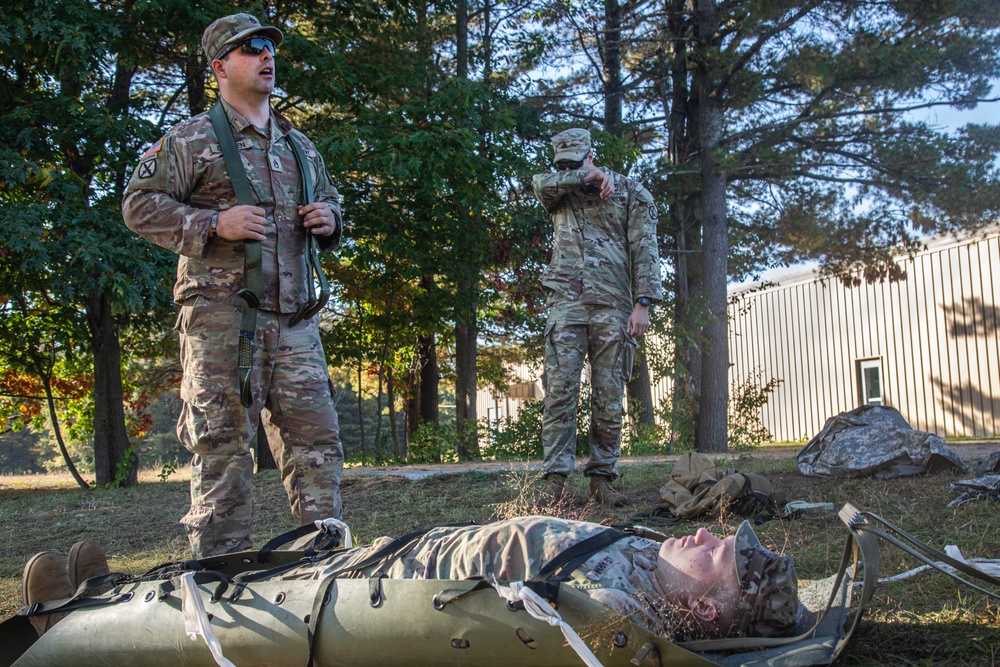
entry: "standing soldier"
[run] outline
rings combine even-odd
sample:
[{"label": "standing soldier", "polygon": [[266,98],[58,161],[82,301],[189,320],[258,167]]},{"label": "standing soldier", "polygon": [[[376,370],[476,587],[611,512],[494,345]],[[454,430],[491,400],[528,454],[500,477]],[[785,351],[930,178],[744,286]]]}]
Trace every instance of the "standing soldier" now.
[{"label": "standing soldier", "polygon": [[338,246],[342,228],[338,193],[314,144],[268,104],[275,85],[275,54],[283,33],[245,13],[216,19],[204,32],[201,44],[218,84],[220,98],[213,110],[176,125],[144,153],[128,184],[123,203],[124,220],[131,230],[180,255],[173,298],[180,307],[176,326],[180,339],[182,409],[177,429],[180,440],[191,453],[191,510],[182,518],[196,558],[250,549],[252,458],[250,450],[261,417],[295,517],[302,523],[342,515],[339,487],[344,463],[333,393],[315,316],[328,296],[315,297],[313,274],[325,288],[314,245],[325,251]]},{"label": "standing soldier", "polygon": [[577,409],[584,360],[590,360],[591,386],[590,460],[583,473],[590,477],[590,495],[609,507],[627,504],[627,498],[610,484],[618,475],[616,464],[619,457],[624,386],[631,370],[638,338],[649,329],[649,306],[662,298],[656,235],[657,212],[651,194],[638,182],[593,163],[590,132],[576,127],[553,136],[555,172],[534,175],[533,191],[551,217],[555,231],[552,260],[541,280],[548,293],[548,316],[545,332],[544,369],[545,400],[542,433],[545,483],[542,500],[553,503],[563,496],[566,477],[573,471],[576,453]]}]

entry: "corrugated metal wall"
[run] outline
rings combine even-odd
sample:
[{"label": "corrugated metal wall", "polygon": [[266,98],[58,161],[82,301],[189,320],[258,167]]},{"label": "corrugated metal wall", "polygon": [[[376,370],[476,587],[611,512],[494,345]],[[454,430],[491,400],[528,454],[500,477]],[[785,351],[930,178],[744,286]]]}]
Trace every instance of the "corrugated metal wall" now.
[{"label": "corrugated metal wall", "polygon": [[899,283],[865,284],[850,289],[834,279],[804,281],[754,293],[743,293],[730,308],[731,379],[738,384],[760,370],[762,383],[773,377],[783,380],[763,410],[763,421],[778,440],[808,439],[821,429],[827,418],[861,404],[858,363],[862,360],[879,360],[885,403],[897,408],[913,427],[946,436],[993,436],[1000,433],[1000,237],[995,235],[961,243],[937,241],[913,260],[901,260],[908,277]]},{"label": "corrugated metal wall", "polygon": [[[885,403],[897,408],[913,427],[946,436],[1000,436],[1000,232],[994,231],[989,236],[962,242],[940,239],[928,242],[928,249],[913,259],[900,260],[908,275],[904,282],[868,284],[849,289],[836,280],[804,277],[765,291],[743,293],[730,308],[730,380],[737,385],[756,377],[761,385],[774,377],[782,381],[762,411],[763,422],[778,441],[807,440],[817,433],[829,417],[861,405],[858,363],[863,360],[879,360]],[[522,401],[480,390],[478,400],[479,418],[513,416]],[[669,379],[659,379],[651,389],[657,406],[669,405],[672,390]],[[517,366],[515,374],[523,382],[539,378],[537,367]]]}]

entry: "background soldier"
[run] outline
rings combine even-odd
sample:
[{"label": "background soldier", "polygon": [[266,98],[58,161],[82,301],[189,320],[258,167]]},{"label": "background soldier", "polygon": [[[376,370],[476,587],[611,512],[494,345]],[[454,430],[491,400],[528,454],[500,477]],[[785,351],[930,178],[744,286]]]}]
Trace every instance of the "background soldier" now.
[{"label": "background soldier", "polygon": [[610,507],[627,503],[626,497],[610,485],[617,476],[616,463],[619,457],[624,385],[630,374],[638,337],[649,329],[649,306],[662,298],[656,235],[657,212],[651,195],[639,182],[593,164],[590,132],[576,127],[553,136],[555,172],[534,175],[533,191],[551,217],[555,233],[552,260],[541,280],[548,292],[548,318],[545,330],[544,371],[543,466],[546,482],[542,496],[551,503],[563,495],[566,476],[573,471],[576,453],[577,412],[583,363],[589,358],[591,370],[590,460],[583,473],[590,477],[590,495]]},{"label": "background soldier", "polygon": [[[203,33],[202,47],[218,83],[221,102],[257,204],[240,205],[208,112],[177,125],[144,153],[123,197],[123,216],[129,228],[180,256],[173,299],[181,306],[177,322],[183,375],[178,436],[191,453],[191,510],[182,518],[196,558],[250,548],[252,456],[250,452],[260,414],[294,514],[301,523],[342,515],[339,486],[343,465],[343,454],[329,376],[315,315],[299,321],[292,317],[314,292],[305,251],[307,234],[312,234],[321,250],[337,247],[341,233],[339,196],[314,144],[268,105],[274,88],[276,47],[282,42],[282,32],[245,13],[218,18]],[[253,403],[243,408],[237,378],[238,337],[243,303],[245,241],[260,241],[262,285],[254,335],[252,369],[249,376]],[[301,149],[309,169],[315,202],[306,206],[292,141]]]}]

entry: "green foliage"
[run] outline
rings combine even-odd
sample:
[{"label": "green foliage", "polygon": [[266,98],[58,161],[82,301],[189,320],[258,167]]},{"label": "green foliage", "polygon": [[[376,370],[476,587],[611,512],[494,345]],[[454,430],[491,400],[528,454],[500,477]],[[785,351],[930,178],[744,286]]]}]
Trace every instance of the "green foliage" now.
[{"label": "green foliage", "polygon": [[168,481],[169,477],[178,471],[179,462],[175,459],[174,460],[163,464],[158,474],[158,482],[164,483]]},{"label": "green foliage", "polygon": [[457,441],[458,435],[455,422],[453,421],[439,426],[429,422],[423,422],[411,435],[408,448],[408,458],[411,463],[436,463],[457,461]]},{"label": "green foliage", "polygon": [[539,459],[543,457],[543,450],[541,436],[543,401],[531,401],[522,403],[515,417],[505,417],[497,423],[489,425],[484,454],[487,458],[502,459]]},{"label": "green foliage", "polygon": [[753,450],[763,443],[773,441],[773,436],[763,423],[761,416],[761,410],[767,403],[770,396],[783,380],[772,378],[762,385],[761,380],[765,375],[759,370],[745,379],[742,384],[734,385],[731,393],[728,426],[729,435],[728,446],[731,451],[742,451]]},{"label": "green foliage", "polygon": [[135,468],[138,464],[138,453],[134,447],[129,447],[122,458],[117,461],[115,471],[115,475],[113,481],[107,485],[110,488],[121,488],[129,485],[128,479],[134,474]]},{"label": "green foliage", "polygon": [[665,450],[661,453],[674,454],[695,450],[695,440],[696,424],[693,410],[690,401],[675,393],[674,401],[665,401],[654,411],[658,422],[663,425],[663,429],[665,433]]}]

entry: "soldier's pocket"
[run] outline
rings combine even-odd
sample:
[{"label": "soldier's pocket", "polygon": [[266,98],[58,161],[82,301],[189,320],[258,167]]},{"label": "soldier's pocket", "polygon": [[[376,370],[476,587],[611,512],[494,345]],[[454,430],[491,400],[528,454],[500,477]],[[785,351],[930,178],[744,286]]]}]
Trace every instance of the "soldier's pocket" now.
[{"label": "soldier's pocket", "polygon": [[237,436],[233,413],[229,407],[226,391],[222,383],[197,376],[185,375],[182,380],[180,394],[183,403],[181,418],[178,422],[178,436],[184,446],[194,454],[220,454],[229,451],[236,452],[239,448],[239,440]]}]

